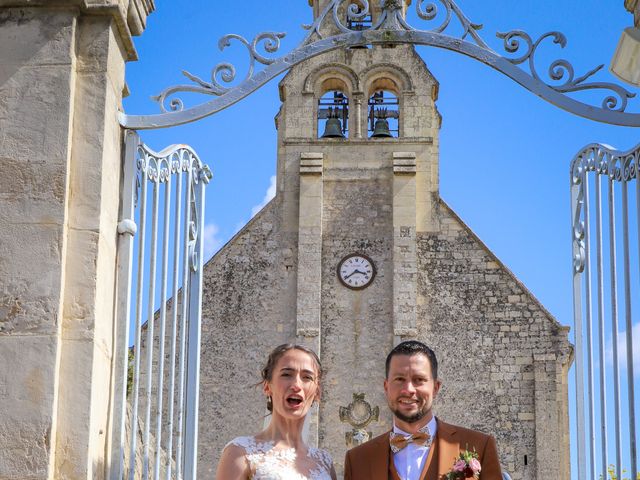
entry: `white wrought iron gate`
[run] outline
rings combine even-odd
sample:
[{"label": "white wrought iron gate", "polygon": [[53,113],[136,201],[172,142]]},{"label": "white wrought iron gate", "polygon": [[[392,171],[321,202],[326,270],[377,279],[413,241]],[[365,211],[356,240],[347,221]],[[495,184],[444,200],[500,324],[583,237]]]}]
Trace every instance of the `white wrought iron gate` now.
[{"label": "white wrought iron gate", "polygon": [[154,152],[142,142],[134,130],[125,130],[124,182],[118,233],[118,295],[116,335],[113,416],[111,431],[111,480],[140,478],[194,480],[196,476],[202,273],[205,186],[211,178],[210,170],[188,145],[173,145],[159,152]]},{"label": "white wrought iron gate", "polygon": [[[638,315],[640,288],[640,188],[639,174],[640,145],[631,151],[621,152],[600,144],[587,145],[576,155],[571,164],[574,323],[575,329],[577,450],[578,458],[578,479],[609,479],[607,469],[611,465],[617,479],[636,478],[638,453],[635,411],[633,314]],[[623,475],[623,466],[627,466],[627,473]]]}]

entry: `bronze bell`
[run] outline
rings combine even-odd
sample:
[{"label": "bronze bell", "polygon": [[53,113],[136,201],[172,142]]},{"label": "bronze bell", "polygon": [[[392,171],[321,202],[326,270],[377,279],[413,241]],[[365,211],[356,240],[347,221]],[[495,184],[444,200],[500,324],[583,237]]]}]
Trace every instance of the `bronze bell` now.
[{"label": "bronze bell", "polygon": [[375,124],[373,134],[370,136],[375,137],[394,137],[391,133],[389,128],[389,124],[386,118],[377,118]]},{"label": "bronze bell", "polygon": [[325,126],[325,130],[321,138],[346,138],[342,131],[342,125],[340,119],[333,116],[330,116],[327,120]]}]

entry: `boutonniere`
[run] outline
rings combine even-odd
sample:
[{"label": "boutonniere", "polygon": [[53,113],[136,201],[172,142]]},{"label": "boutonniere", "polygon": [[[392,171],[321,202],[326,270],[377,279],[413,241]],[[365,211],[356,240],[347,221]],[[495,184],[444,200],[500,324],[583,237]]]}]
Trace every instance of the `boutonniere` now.
[{"label": "boutonniere", "polygon": [[445,476],[446,480],[473,479],[478,479],[481,469],[481,465],[478,459],[478,455],[474,448],[474,451],[465,450],[461,452],[457,459],[455,461],[451,471]]}]

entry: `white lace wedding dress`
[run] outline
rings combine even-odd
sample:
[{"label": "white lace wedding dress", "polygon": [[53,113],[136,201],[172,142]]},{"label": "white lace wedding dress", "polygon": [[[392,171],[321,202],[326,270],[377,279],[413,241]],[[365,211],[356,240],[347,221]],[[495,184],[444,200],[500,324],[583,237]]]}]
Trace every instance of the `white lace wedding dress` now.
[{"label": "white lace wedding dress", "polygon": [[251,471],[251,480],[331,480],[332,461],[330,456],[325,450],[308,447],[308,464],[313,465],[305,472],[299,472],[296,468],[297,453],[293,448],[278,450],[274,450],[274,443],[258,441],[253,437],[238,437],[227,444],[241,447],[246,451],[245,456]]}]

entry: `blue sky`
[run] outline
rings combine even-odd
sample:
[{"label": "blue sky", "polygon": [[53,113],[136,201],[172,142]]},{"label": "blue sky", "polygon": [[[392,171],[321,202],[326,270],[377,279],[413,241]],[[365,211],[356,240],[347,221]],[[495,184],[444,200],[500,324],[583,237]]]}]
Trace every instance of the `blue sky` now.
[{"label": "blue sky", "polygon": [[[625,151],[640,142],[640,130],[628,127],[608,126],[574,116],[550,105],[491,68],[456,53],[420,46],[419,51],[440,85],[439,109],[443,117],[441,136],[441,196],[563,325],[572,325],[569,165],[574,154],[589,142],[603,142]],[[159,110],[149,98],[170,85],[187,83],[180,70],[186,70],[207,80],[213,66],[222,61],[232,61],[242,79],[247,65],[245,51],[238,45],[220,53],[216,45],[220,36],[235,32],[249,39],[263,30],[287,32],[279,52],[283,55],[296,46],[306,33],[299,25],[312,22],[308,0],[221,2],[199,0],[167,2],[156,0],[157,11],[149,17],[146,33],[135,41],[141,60],[127,65],[127,81],[132,95],[123,103],[127,114],[155,113]],[[273,118],[279,109],[276,79],[237,105],[195,124],[158,131],[141,132],[143,140],[158,151],[170,143],[189,143],[215,173],[207,193],[206,220],[207,251],[209,255],[226,242],[273,195],[276,158],[276,132]],[[551,61],[560,58],[570,60],[579,76],[602,62],[608,66],[622,29],[632,23],[632,17],[624,10],[623,1],[583,0],[519,0],[458,0],[459,5],[471,21],[485,25],[480,34],[493,49],[501,51],[503,42],[494,36],[497,31],[524,30],[534,38],[554,29],[566,34],[569,43],[565,49],[546,41],[541,48],[537,64],[540,72],[545,73]],[[583,93],[573,97],[599,104],[603,94]],[[640,98],[631,99],[628,111],[640,112]],[[615,81],[606,69],[593,79],[602,81]],[[413,17],[410,22],[418,28],[425,24]]]}]

